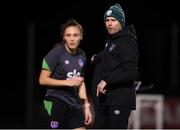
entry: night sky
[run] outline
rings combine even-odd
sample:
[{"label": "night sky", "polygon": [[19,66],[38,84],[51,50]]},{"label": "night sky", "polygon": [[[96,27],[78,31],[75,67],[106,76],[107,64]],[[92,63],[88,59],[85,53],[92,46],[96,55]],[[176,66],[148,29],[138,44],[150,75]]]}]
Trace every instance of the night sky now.
[{"label": "night sky", "polygon": [[[84,38],[80,46],[86,53],[88,62],[86,72],[86,83],[89,96],[91,93],[91,82],[94,66],[90,64],[90,59],[93,54],[98,52],[104,47],[105,41],[105,27],[103,21],[104,12],[110,7],[108,6],[115,4],[118,0],[74,1],[67,0],[65,1],[53,2],[48,1],[34,2],[31,1],[3,3],[4,9],[1,9],[1,35],[3,34],[1,41],[1,82],[1,105],[0,128],[18,128],[35,127],[34,123],[36,120],[37,110],[44,96],[45,89],[39,86],[38,82],[38,78],[41,68],[42,58],[53,46],[59,39],[60,25],[70,18],[74,18],[82,24],[84,28]],[[162,94],[166,96],[178,96],[179,94],[179,51],[179,30],[180,22],[179,7],[177,3],[172,1],[166,2],[165,1],[159,2],[152,0],[145,1],[119,0],[118,2],[120,3],[125,13],[127,25],[133,24],[135,27],[137,35],[140,54],[139,65],[140,72],[138,77],[144,87],[152,84],[155,86],[150,90],[145,91],[142,93],[155,93]],[[28,37],[32,27],[34,32],[32,36],[33,40]],[[28,111],[33,114],[29,115]]]}]

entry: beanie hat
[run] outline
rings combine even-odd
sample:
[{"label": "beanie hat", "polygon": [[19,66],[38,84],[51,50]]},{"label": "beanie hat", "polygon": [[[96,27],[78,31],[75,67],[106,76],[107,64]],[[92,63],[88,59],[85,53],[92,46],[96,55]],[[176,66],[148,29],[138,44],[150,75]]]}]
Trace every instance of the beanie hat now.
[{"label": "beanie hat", "polygon": [[116,4],[112,6],[105,12],[104,17],[104,21],[105,21],[107,17],[113,17],[117,19],[120,23],[123,28],[125,24],[125,15],[123,10],[121,6],[119,5],[121,4]]}]

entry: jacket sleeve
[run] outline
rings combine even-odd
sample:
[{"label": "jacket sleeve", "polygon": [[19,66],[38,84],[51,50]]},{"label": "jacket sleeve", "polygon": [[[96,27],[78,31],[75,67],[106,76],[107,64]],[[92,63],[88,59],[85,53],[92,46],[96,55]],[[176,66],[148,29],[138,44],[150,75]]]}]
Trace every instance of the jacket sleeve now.
[{"label": "jacket sleeve", "polygon": [[94,55],[94,64],[99,64],[97,63],[101,62],[103,55],[104,52],[102,51]]},{"label": "jacket sleeve", "polygon": [[122,62],[121,63],[121,64],[113,70],[107,74],[104,78],[104,80],[108,85],[112,85],[125,82],[127,81],[134,80],[137,78],[137,69],[138,55],[138,51],[137,44],[131,41],[129,41],[125,43],[120,44],[122,45],[120,46],[119,47],[119,52],[117,52],[119,59],[116,59]]}]

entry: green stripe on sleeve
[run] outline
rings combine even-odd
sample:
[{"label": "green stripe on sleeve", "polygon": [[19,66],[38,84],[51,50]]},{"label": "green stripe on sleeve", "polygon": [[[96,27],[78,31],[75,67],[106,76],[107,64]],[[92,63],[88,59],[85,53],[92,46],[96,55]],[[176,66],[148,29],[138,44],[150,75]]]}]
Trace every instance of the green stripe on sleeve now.
[{"label": "green stripe on sleeve", "polygon": [[49,116],[51,116],[52,104],[53,104],[52,101],[50,101],[44,100],[44,106],[47,111]]},{"label": "green stripe on sleeve", "polygon": [[42,68],[47,70],[51,70],[50,69],[45,59],[43,59]]}]

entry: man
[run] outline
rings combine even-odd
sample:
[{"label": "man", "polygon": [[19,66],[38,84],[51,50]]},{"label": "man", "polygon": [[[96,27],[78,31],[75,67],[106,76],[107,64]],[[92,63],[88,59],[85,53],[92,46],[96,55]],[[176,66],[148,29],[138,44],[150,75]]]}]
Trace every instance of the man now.
[{"label": "man", "polygon": [[127,26],[125,24],[125,15],[123,10],[119,4],[115,4],[108,9],[105,13],[104,17],[104,21],[108,36],[105,47],[102,51],[92,57],[91,60],[96,66],[95,70],[92,84],[94,92],[93,93],[98,100],[93,100],[98,102],[98,108],[95,104],[95,115],[94,128],[117,128],[126,129],[128,126],[128,121],[131,111],[136,108],[136,104],[135,100],[136,100],[135,94],[134,81],[137,76],[138,52],[138,47],[136,42],[137,40],[135,31],[133,25]]}]

